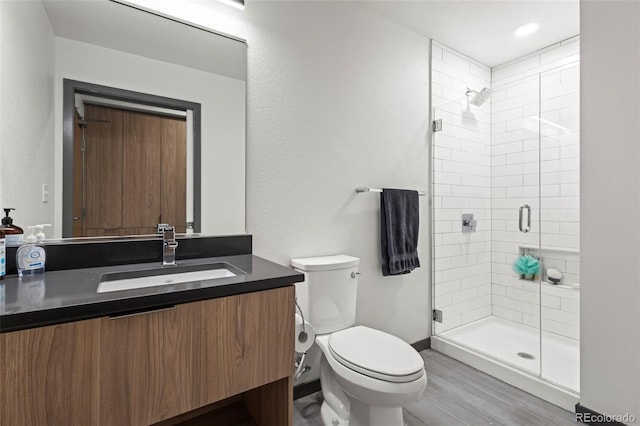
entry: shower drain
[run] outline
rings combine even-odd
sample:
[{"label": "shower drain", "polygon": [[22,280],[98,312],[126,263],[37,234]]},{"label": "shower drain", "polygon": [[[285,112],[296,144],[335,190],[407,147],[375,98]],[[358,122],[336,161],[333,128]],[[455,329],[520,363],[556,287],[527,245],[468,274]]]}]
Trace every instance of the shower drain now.
[{"label": "shower drain", "polygon": [[535,356],[531,354],[524,352],[518,352],[517,355],[522,358],[531,360],[536,358],[535,357]]}]

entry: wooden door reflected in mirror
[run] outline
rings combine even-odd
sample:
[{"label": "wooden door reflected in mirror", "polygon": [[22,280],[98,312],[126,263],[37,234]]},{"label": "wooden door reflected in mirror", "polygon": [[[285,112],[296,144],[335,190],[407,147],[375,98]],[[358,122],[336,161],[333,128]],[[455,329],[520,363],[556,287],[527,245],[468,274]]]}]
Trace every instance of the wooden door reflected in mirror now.
[{"label": "wooden door reflected in mirror", "polygon": [[176,232],[186,233],[187,139],[186,118],[94,105],[85,105],[84,119],[75,118],[74,147],[74,237],[115,236],[156,233],[157,223],[169,223],[176,226]]}]

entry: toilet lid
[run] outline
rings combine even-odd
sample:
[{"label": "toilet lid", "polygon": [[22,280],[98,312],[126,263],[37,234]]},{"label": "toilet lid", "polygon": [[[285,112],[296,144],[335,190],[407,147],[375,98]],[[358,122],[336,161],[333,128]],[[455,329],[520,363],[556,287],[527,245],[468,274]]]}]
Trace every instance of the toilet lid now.
[{"label": "toilet lid", "polygon": [[397,337],[381,331],[362,326],[357,326],[336,332],[330,335],[328,346],[335,359],[346,367],[365,375],[389,382],[408,382],[416,380],[422,376],[424,367],[424,361],[414,348]]}]

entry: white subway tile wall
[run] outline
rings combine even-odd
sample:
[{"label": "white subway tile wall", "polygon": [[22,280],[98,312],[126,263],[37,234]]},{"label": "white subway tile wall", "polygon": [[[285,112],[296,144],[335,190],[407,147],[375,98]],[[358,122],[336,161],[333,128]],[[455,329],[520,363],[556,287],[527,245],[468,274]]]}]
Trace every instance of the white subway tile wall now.
[{"label": "white subway tile wall", "polygon": [[[435,135],[433,154],[433,181],[435,308],[443,311],[444,322],[436,324],[436,334],[492,314],[574,339],[579,337],[578,290],[543,284],[541,296],[539,283],[519,279],[511,267],[524,246],[535,247],[541,244],[542,250],[527,249],[530,254],[541,257],[544,269],[557,268],[563,273],[563,284],[579,283],[579,38],[575,37],[492,70],[434,41],[432,53],[432,103],[436,119],[443,119],[443,130]],[[489,86],[494,90],[490,101],[480,107],[470,106],[465,95],[467,87],[476,90]],[[525,204],[531,207],[531,232],[519,232],[518,208]],[[461,217],[462,213],[473,213],[478,222],[476,233],[461,233]]]},{"label": "white subway tile wall", "polygon": [[[436,324],[436,333],[441,332],[491,315],[491,126],[490,101],[479,107],[469,105],[466,94],[467,88],[478,91],[491,85],[491,73],[490,69],[434,41],[432,52],[432,100],[436,119],[443,119],[443,131],[436,134],[433,149],[434,260],[435,280],[435,307],[443,312],[444,321]],[[462,233],[462,216],[466,213],[473,213],[477,224],[477,231],[473,233]]]},{"label": "white subway tile wall", "polygon": [[[535,327],[577,340],[579,335],[577,306],[578,290],[573,289],[565,290],[574,298],[562,304],[558,289],[546,284],[542,285],[542,310],[540,306],[540,289],[538,283],[520,280],[512,270],[513,263],[521,252],[520,246],[542,246],[541,250],[528,249],[528,253],[541,258],[543,269],[554,268],[563,272],[563,284],[579,283],[579,105],[579,39],[573,38],[524,58],[492,69],[492,85],[495,95],[492,104],[491,158],[492,162],[492,222],[497,224],[492,229],[492,291],[493,315]],[[531,232],[524,234],[519,231],[518,220],[519,207],[525,203],[531,207]]]}]

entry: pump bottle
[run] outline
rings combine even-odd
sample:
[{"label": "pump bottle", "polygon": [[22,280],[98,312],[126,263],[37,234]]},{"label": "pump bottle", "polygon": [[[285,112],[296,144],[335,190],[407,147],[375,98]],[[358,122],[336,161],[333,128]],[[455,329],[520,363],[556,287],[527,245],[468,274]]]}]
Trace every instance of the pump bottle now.
[{"label": "pump bottle", "polygon": [[36,232],[35,236],[36,234],[37,241],[42,241],[46,239],[46,236],[44,232],[44,228],[46,227],[50,227],[53,225],[49,224],[38,224],[40,225],[35,225]]},{"label": "pump bottle", "polygon": [[25,243],[18,248],[16,255],[16,265],[19,277],[28,276],[45,273],[46,254],[44,249],[41,245],[37,244],[37,238],[34,232],[36,226],[29,226],[30,234],[25,238]]},{"label": "pump bottle", "polygon": [[0,230],[4,235],[6,245],[8,246],[21,244],[24,240],[24,233],[23,229],[13,224],[13,219],[9,215],[10,211],[16,209],[12,208],[4,208],[5,216],[2,220],[2,225],[0,226]]}]

